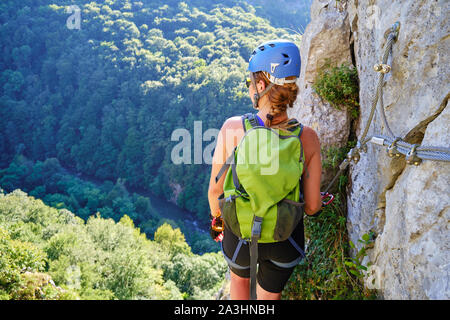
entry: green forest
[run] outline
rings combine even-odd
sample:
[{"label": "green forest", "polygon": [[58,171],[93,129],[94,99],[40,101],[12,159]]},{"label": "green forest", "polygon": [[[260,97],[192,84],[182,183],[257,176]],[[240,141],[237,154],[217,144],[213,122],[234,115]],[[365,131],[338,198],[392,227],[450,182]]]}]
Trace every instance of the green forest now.
[{"label": "green forest", "polygon": [[[69,172],[107,184],[107,194],[112,185],[121,185],[128,190],[149,192],[165,199],[173,199],[176,185],[181,189],[177,192],[176,205],[190,212],[204,223],[210,218],[207,198],[210,164],[174,164],[171,160],[171,151],[178,141],[171,141],[172,132],[179,127],[193,133],[194,121],[201,121],[203,131],[212,128],[219,129],[227,117],[249,112],[251,107],[244,81],[248,59],[254,47],[263,40],[271,38],[289,38],[299,43],[300,35],[280,27],[273,27],[272,22],[259,16],[256,11],[279,24],[283,19],[280,9],[269,11],[269,1],[249,1],[228,0],[217,2],[204,0],[178,1],[141,1],[119,0],[94,1],[8,0],[0,3],[0,36],[3,50],[0,59],[0,166],[0,185],[7,192],[20,188],[52,205],[59,204],[85,218],[98,212],[117,221],[126,213],[140,224],[158,214],[164,218],[164,212],[152,213],[134,200],[106,204],[100,199],[96,203],[81,201],[71,187],[52,188],[47,176],[51,173],[32,169],[50,159]],[[290,23],[298,19],[300,25],[305,22],[305,10],[290,13]],[[69,5],[79,6],[79,29],[72,20],[75,11],[67,12]],[[26,169],[15,170],[26,163]],[[202,144],[214,143],[214,138]]]},{"label": "green forest", "polygon": [[66,209],[54,209],[18,190],[5,195],[0,191],[0,299],[33,300],[56,300],[164,299],[212,299],[222,284],[227,266],[220,253],[206,253],[200,256],[193,254],[179,229],[174,229],[168,224],[162,224],[155,233],[155,238],[152,242],[136,227],[130,217],[124,215],[117,223],[111,219],[105,219],[97,215],[89,217],[86,222]]}]

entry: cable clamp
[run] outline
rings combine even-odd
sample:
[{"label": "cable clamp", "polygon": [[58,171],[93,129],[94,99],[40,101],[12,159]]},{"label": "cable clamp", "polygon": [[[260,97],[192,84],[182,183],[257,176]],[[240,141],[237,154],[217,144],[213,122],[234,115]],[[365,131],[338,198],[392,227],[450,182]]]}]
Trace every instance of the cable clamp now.
[{"label": "cable clamp", "polygon": [[373,67],[376,72],[379,72],[385,74],[390,72],[391,68],[391,66],[386,64],[375,64],[374,67]]},{"label": "cable clamp", "polygon": [[354,163],[358,163],[360,159],[360,154],[357,147],[353,148],[352,148],[347,155],[347,159],[349,162],[353,160]]},{"label": "cable clamp", "polygon": [[407,164],[411,165],[413,164],[417,166],[421,164],[422,160],[422,159],[417,156],[416,148],[419,146],[417,144],[413,144],[412,149],[408,152],[406,156],[406,160]]},{"label": "cable clamp", "polygon": [[388,156],[391,158],[397,157],[395,158],[397,158],[401,156],[401,153],[397,150],[397,146],[396,144],[399,140],[403,140],[399,137],[396,137],[394,140],[387,149]]},{"label": "cable clamp", "polygon": [[359,141],[357,141],[357,146],[356,144],[357,149],[365,153],[367,153],[367,144],[361,145],[361,142]]}]

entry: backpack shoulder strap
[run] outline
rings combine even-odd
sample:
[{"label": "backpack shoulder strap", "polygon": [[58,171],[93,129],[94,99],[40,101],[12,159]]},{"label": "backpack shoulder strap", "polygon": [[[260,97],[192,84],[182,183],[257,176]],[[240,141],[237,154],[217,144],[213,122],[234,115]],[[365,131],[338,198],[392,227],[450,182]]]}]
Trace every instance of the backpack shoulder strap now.
[{"label": "backpack shoulder strap", "polygon": [[300,123],[299,122],[300,130],[298,134],[299,138],[300,138],[301,135],[304,127],[304,125]]},{"label": "backpack shoulder strap", "polygon": [[[300,142],[301,146],[300,161],[303,162],[303,174],[307,174],[306,158],[305,157],[303,145],[300,138],[304,128],[303,124],[300,123],[300,129],[298,133],[298,135]],[[302,183],[300,183],[301,191],[301,197],[303,197],[303,192]]]},{"label": "backpack shoulder strap", "polygon": [[301,141],[301,137],[304,127],[304,125],[299,122],[299,126],[300,128],[298,133],[299,141],[300,139],[301,149],[301,157],[300,161],[303,161],[304,155],[304,150],[303,145]]},{"label": "backpack shoulder strap", "polygon": [[288,123],[289,124],[297,124],[300,126],[294,126],[295,127],[288,128],[289,131],[294,132],[299,128],[297,127],[302,127],[302,125],[298,120],[294,118],[295,119],[291,119]]},{"label": "backpack shoulder strap", "polygon": [[[247,113],[241,116],[242,120],[243,127],[244,131],[245,132],[251,128],[252,128],[259,125],[257,118],[256,120],[256,115],[252,113]],[[247,119],[249,121],[244,121]]]},{"label": "backpack shoulder strap", "polygon": [[297,135],[300,141],[301,147],[301,154],[300,161],[302,161],[304,155],[303,154],[303,146],[301,141],[301,137],[304,127],[304,125],[294,118],[290,122],[289,120],[289,124],[297,123],[299,125],[289,128],[288,129],[288,130]]}]

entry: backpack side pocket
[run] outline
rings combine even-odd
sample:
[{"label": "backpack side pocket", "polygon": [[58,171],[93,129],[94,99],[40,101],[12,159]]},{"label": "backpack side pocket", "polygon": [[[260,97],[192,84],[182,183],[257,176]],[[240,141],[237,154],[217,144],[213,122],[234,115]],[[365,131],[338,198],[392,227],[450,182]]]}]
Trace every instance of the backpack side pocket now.
[{"label": "backpack side pocket", "polygon": [[277,203],[277,219],[274,231],[274,240],[283,241],[289,238],[293,231],[302,220],[303,218],[304,202],[298,202],[288,199],[284,199]]},{"label": "backpack side pocket", "polygon": [[221,215],[226,225],[237,237],[242,238],[241,234],[240,225],[237,217],[236,210],[236,198],[241,196],[239,195],[231,195],[224,199],[224,192],[218,197]]}]

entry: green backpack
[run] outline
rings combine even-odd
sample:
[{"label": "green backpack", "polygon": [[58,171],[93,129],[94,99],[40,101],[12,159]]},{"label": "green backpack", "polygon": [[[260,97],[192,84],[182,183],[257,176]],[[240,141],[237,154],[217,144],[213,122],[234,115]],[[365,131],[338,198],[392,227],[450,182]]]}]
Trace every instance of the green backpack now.
[{"label": "green backpack", "polygon": [[[245,134],[221,168],[216,178],[216,183],[228,168],[223,187],[224,192],[218,198],[222,217],[226,226],[242,241],[250,241],[250,266],[252,298],[256,298],[256,283],[257,243],[272,243],[289,239],[304,258],[304,253],[290,237],[293,231],[299,223],[303,223],[303,209],[304,205],[300,182],[304,167],[305,157],[300,137],[304,126],[295,120],[298,125],[290,129],[290,132],[261,126],[256,118],[255,114],[247,113],[242,118]],[[232,266],[238,252],[235,253],[232,260],[223,255]],[[297,259],[293,264],[299,264]]]}]

